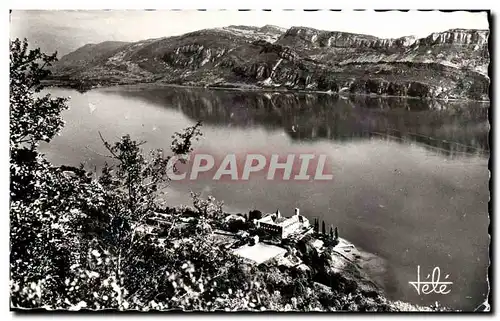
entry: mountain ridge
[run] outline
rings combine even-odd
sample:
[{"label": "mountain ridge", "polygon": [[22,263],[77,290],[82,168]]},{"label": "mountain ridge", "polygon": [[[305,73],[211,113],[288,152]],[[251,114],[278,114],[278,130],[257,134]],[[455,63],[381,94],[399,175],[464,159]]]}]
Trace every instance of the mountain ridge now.
[{"label": "mountain ridge", "polygon": [[379,38],[375,36],[295,26],[287,29],[269,25],[261,27],[234,25],[220,28],[198,30],[177,36],[149,39],[136,42],[105,42],[97,44],[88,44],[64,56],[53,67],[52,81],[80,86],[157,82],[191,86],[245,88],[270,88],[293,90],[325,91],[335,93],[404,96],[427,98],[488,100],[489,88],[488,68],[490,59],[488,49],[489,31],[478,29],[454,29],[432,33],[426,37],[416,38],[411,36],[395,38]]}]

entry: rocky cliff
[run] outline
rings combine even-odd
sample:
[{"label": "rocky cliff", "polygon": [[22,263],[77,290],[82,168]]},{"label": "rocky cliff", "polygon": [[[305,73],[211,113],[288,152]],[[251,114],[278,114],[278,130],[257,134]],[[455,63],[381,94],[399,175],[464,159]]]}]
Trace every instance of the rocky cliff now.
[{"label": "rocky cliff", "polygon": [[53,68],[53,81],[78,86],[83,86],[146,82],[157,82],[210,87],[267,88],[289,90],[329,91],[333,93],[402,96],[429,98],[488,100],[489,80],[488,74],[489,56],[488,45],[489,31],[456,29],[432,34],[424,38],[404,37],[393,39],[384,39],[366,35],[318,30],[304,27],[293,27],[288,30],[274,26],[255,27],[243,26],[231,26],[223,28],[201,30],[179,36],[147,40],[134,43],[107,42],[99,44],[89,44],[63,57]]}]

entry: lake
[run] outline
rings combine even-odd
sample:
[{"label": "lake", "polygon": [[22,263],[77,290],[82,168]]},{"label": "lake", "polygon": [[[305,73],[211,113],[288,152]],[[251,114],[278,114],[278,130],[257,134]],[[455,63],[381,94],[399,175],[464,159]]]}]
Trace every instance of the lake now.
[{"label": "lake", "polygon": [[[73,90],[54,88],[44,90],[56,96],[70,96],[70,109],[63,114],[66,124],[60,135],[41,149],[55,164],[85,164],[87,168],[99,168],[107,160],[98,131],[110,142],[129,133],[134,139],[148,141],[144,148],[169,148],[172,134],[201,120],[204,137],[194,149],[218,155],[259,152],[263,154],[312,152],[327,155],[333,181],[268,181],[258,174],[245,182],[206,179],[173,182],[166,201],[171,205],[191,204],[189,191],[201,192],[204,197],[211,195],[225,202],[225,210],[244,213],[256,208],[269,213],[279,209],[284,216],[292,215],[295,207],[312,220],[316,217],[338,227],[340,236],[353,242],[357,246],[386,260],[386,267],[376,278],[389,298],[420,304],[438,303],[456,309],[472,310],[484,301],[488,291],[487,272],[489,261],[488,209],[489,189],[488,104],[426,101],[400,98],[338,97],[324,94],[252,92],[166,87],[130,86],[94,89],[83,94]],[[419,295],[408,282],[416,281],[418,264],[423,278],[435,267],[440,267],[443,281],[445,273],[453,283],[449,294]]]}]

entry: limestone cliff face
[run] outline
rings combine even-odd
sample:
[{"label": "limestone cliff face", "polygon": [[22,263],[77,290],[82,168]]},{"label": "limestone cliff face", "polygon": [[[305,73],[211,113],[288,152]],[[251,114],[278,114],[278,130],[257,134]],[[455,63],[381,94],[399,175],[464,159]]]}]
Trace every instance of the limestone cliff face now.
[{"label": "limestone cliff face", "polygon": [[336,32],[317,30],[312,28],[300,27],[292,27],[284,34],[283,39],[294,41],[299,39],[308,43],[314,46],[325,47],[348,48],[395,48],[403,50],[414,45],[417,46],[428,46],[442,44],[484,46],[488,44],[489,30],[484,30],[453,29],[443,32],[439,32],[433,33],[423,39],[418,39],[413,36],[409,36],[392,39],[384,39],[371,36],[341,32]]},{"label": "limestone cliff face", "polygon": [[489,30],[478,30],[456,29],[452,29],[447,31],[438,33],[433,33],[427,37],[419,40],[418,43],[420,45],[426,45],[447,44],[458,45],[462,46],[466,45],[481,46],[485,46],[488,44]]},{"label": "limestone cliff face", "polygon": [[383,39],[372,36],[342,32],[334,32],[318,30],[312,28],[296,27],[292,27],[284,35],[283,40],[293,42],[297,39],[303,40],[313,46],[318,47],[341,48],[390,48],[396,46],[400,48],[411,46],[416,40],[414,37],[403,37],[396,39]]},{"label": "limestone cliff face", "polygon": [[172,66],[176,67],[196,69],[201,67],[208,63],[216,60],[226,53],[229,49],[220,47],[210,48],[206,48],[205,46],[197,44],[192,44],[178,47],[174,50],[165,53],[162,58],[165,62]]},{"label": "limestone cliff face", "polygon": [[65,56],[54,68],[54,79],[77,82],[104,83],[162,82],[202,86],[215,86],[313,90],[330,91],[335,93],[407,96],[426,98],[459,98],[487,100],[489,84],[488,72],[489,60],[488,43],[489,31],[457,29],[434,33],[420,40],[410,36],[393,39],[383,39],[372,36],[342,32],[326,31],[302,27],[293,27],[287,30],[274,26],[255,27],[241,26],[231,26],[223,28],[201,30],[180,36],[147,40],[134,43],[107,43],[85,46]]}]

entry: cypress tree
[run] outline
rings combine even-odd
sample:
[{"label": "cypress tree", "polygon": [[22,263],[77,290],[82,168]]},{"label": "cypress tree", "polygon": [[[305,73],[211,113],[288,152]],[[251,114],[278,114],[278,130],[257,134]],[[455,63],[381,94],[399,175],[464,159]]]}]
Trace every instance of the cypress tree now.
[{"label": "cypress tree", "polygon": [[338,229],[339,228],[335,227],[335,240],[338,240],[339,236],[338,233]]},{"label": "cypress tree", "polygon": [[326,226],[324,221],[322,221],[322,234],[326,234]]}]

